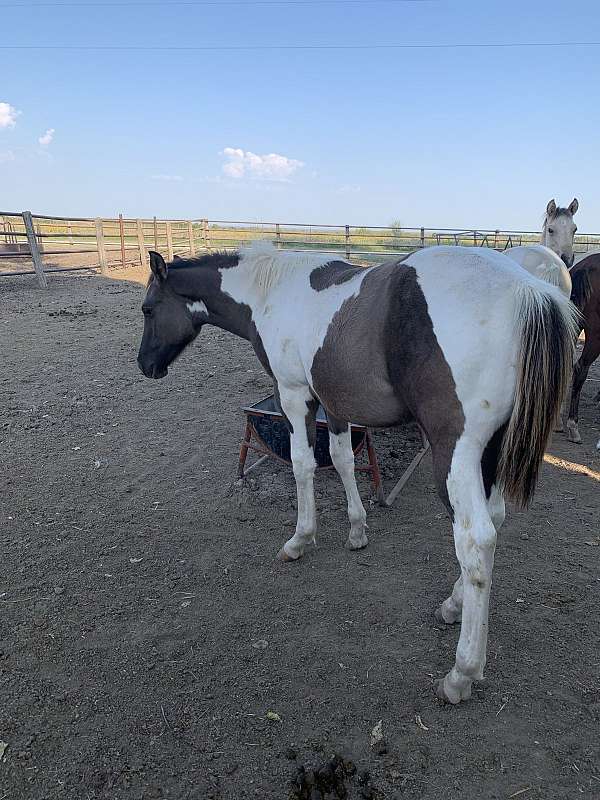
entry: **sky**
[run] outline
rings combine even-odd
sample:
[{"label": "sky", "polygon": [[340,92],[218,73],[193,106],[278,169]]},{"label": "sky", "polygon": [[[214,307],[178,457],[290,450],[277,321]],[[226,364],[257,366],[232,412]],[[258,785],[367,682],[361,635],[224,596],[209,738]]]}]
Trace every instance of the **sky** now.
[{"label": "sky", "polygon": [[[385,225],[398,220],[404,226],[538,230],[549,198],[567,206],[575,195],[581,203],[576,219],[580,231],[600,231],[600,46],[547,48],[185,50],[189,47],[409,44],[414,45],[600,41],[600,4],[595,1],[425,0],[342,2],[174,2],[97,4],[84,0],[67,5],[37,6],[24,0],[0,0],[0,211],[24,210],[56,215],[194,218],[324,224]],[[19,45],[139,47],[135,50],[5,49]]]}]

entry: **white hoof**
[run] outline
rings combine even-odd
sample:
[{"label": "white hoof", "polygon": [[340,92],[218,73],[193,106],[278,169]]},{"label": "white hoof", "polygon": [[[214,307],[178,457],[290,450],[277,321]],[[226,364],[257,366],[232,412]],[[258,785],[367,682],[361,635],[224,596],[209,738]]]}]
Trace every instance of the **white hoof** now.
[{"label": "white hoof", "polygon": [[363,531],[363,533],[355,536],[350,535],[344,546],[347,549],[352,551],[359,550],[365,548],[368,544],[368,537],[366,531]]},{"label": "white hoof", "polygon": [[582,442],[577,423],[573,420],[567,420],[567,439],[572,442],[578,444]]}]

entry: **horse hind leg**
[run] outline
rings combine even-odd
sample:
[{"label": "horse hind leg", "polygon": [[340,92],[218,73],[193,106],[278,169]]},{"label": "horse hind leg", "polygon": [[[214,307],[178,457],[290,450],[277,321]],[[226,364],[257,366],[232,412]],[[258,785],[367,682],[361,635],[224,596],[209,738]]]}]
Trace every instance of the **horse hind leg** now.
[{"label": "horse hind leg", "polygon": [[567,422],[567,436],[568,440],[574,443],[581,443],[582,439],[578,427],[578,415],[580,395],[584,384],[591,366],[600,354],[600,328],[597,330],[586,329],[586,340],[583,351],[574,368],[573,381],[570,406]]},{"label": "horse hind leg", "polygon": [[[482,482],[481,461],[482,453],[476,437],[471,438],[463,434],[455,446],[446,483],[447,493],[440,486],[440,494],[445,495],[453,516],[453,526],[456,554],[461,567],[462,589],[462,623],[455,664],[444,678],[436,682],[435,691],[439,698],[454,704],[470,697],[473,680],[481,680],[486,660],[489,598],[490,594],[496,538],[496,531]],[[459,588],[455,600],[459,600]]]},{"label": "horse hind leg", "polygon": [[[504,425],[492,438],[486,447],[481,462],[481,473],[486,494],[488,511],[496,532],[500,530],[505,518],[505,504],[503,495],[496,484],[496,476],[501,445],[505,427]],[[450,625],[461,621],[464,595],[463,586],[463,578],[461,574],[455,583],[451,594],[434,612],[436,620],[440,623]],[[442,495],[443,501],[450,507],[445,485]]]},{"label": "horse hind leg", "polygon": [[348,506],[348,515],[351,527],[349,535],[345,545],[346,549],[353,550],[360,550],[368,545],[368,537],[366,531],[366,513],[359,494],[356,482],[354,455],[352,448],[350,426],[344,423],[345,430],[333,420],[329,419],[330,431],[329,437],[330,453],[334,465],[344,485]]}]

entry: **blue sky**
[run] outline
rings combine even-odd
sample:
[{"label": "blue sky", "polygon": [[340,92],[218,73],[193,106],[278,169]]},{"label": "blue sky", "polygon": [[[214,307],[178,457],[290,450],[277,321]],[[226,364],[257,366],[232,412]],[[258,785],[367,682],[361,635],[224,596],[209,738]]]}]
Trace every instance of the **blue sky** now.
[{"label": "blue sky", "polygon": [[545,204],[552,197],[567,205],[575,194],[580,199],[579,230],[600,230],[599,90],[600,47],[513,49],[166,52],[155,48],[172,45],[351,44],[600,41],[600,4],[592,1],[494,2],[447,0],[290,5],[221,4],[193,7],[166,2],[161,5],[96,7],[84,0],[74,7],[9,8],[0,0],[3,34],[0,45],[141,45],[145,51],[0,51],[0,104],[0,153],[0,209],[62,214],[199,217],[218,219],[385,225],[398,218],[406,226],[488,227],[538,229]]}]

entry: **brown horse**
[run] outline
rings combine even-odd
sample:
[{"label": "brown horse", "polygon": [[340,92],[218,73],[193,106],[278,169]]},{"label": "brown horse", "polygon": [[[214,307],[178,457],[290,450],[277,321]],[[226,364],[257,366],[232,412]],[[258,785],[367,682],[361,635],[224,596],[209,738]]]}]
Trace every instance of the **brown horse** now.
[{"label": "brown horse", "polygon": [[[576,443],[581,443],[581,437],[578,428],[578,412],[580,393],[587,376],[590,367],[600,354],[600,254],[591,254],[579,262],[571,269],[572,289],[571,299],[581,313],[582,317],[580,327],[585,333],[585,344],[581,356],[575,365],[573,379],[570,405],[567,423],[567,435],[569,440]],[[596,396],[596,401],[600,401],[600,391]]]}]

